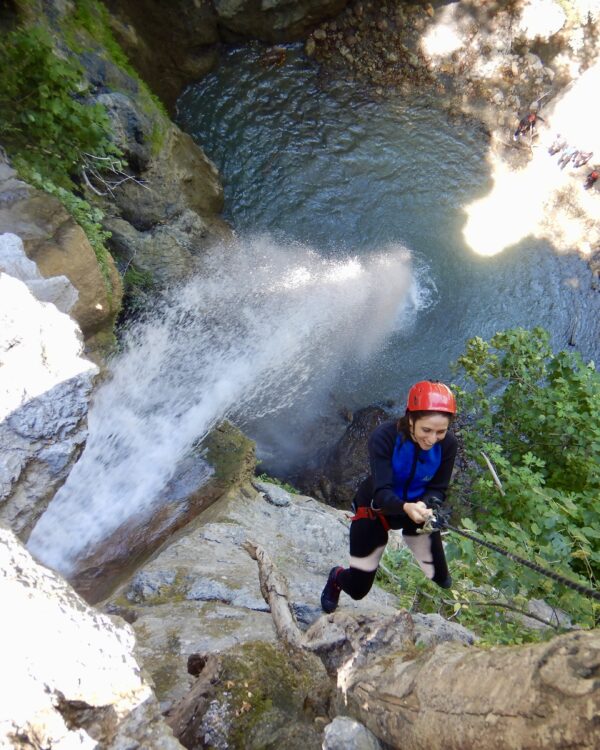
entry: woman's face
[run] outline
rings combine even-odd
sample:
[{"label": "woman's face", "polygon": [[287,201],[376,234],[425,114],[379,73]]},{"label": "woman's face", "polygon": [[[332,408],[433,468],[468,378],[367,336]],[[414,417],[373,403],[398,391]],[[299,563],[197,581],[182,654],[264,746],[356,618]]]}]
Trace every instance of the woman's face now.
[{"label": "woman's face", "polygon": [[444,439],[449,426],[449,418],[441,414],[432,414],[420,418],[414,421],[410,420],[411,428],[411,436],[422,450],[429,450],[436,443]]}]

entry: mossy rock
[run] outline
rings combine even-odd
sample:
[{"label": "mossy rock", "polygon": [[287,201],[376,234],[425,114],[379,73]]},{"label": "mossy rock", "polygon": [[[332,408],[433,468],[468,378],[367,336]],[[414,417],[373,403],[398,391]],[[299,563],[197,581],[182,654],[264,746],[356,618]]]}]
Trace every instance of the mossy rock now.
[{"label": "mossy rock", "polygon": [[320,748],[322,739],[314,719],[327,716],[332,686],[321,661],[311,653],[288,650],[282,645],[259,642],[252,642],[218,655],[213,655],[208,658],[192,690],[175,708],[169,722],[180,741],[186,748],[225,747],[248,750],[264,750],[284,747],[288,750],[308,750]]},{"label": "mossy rock", "polygon": [[229,487],[253,476],[256,463],[255,456],[255,443],[229,422],[225,421],[212,431],[203,443],[208,461],[215,470],[214,480],[220,484]]}]

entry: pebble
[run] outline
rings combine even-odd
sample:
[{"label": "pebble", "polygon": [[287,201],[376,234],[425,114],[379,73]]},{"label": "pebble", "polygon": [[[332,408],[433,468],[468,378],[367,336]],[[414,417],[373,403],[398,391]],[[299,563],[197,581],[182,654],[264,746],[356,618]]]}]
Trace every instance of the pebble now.
[{"label": "pebble", "polygon": [[321,28],[317,28],[313,33],[314,40],[315,39],[321,41],[325,40],[327,38],[327,34],[325,30]]}]

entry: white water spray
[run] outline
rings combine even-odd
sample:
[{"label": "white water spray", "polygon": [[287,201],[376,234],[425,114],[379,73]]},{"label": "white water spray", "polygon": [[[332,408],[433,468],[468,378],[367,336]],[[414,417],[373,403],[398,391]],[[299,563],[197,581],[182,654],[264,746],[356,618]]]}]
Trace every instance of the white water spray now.
[{"label": "white water spray", "polygon": [[123,353],[112,362],[110,379],[99,389],[89,414],[89,436],[84,453],[32,533],[28,547],[45,563],[69,574],[76,561],[125,522],[148,512],[188,450],[223,418],[256,418],[289,406],[341,366],[349,356],[368,357],[398,323],[398,312],[416,298],[408,250],[398,245],[364,259],[325,260],[306,247],[278,247],[264,237],[240,246],[221,248],[203,261],[202,274],[170,292],[148,319],[127,334]]}]

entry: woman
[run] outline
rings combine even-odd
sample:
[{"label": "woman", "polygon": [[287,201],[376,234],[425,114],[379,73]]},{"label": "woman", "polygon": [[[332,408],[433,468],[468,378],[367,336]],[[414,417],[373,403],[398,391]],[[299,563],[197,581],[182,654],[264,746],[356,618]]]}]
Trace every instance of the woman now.
[{"label": "woman", "polygon": [[440,532],[419,535],[417,530],[433,514],[427,503],[433,500],[443,501],[450,481],[457,449],[457,440],[448,428],[456,412],[456,398],[447,386],[435,381],[420,381],[410,388],[405,416],[397,421],[383,423],[372,433],[368,444],[371,474],[360,485],[352,505],[355,512],[350,529],[350,568],[333,567],[321,596],[322,609],[329,614],[337,608],[341,590],[356,600],[363,598],[372,587],[380,560],[388,540],[388,529],[402,529],[404,539],[426,576],[443,588],[449,588],[452,583],[445,558]]}]

